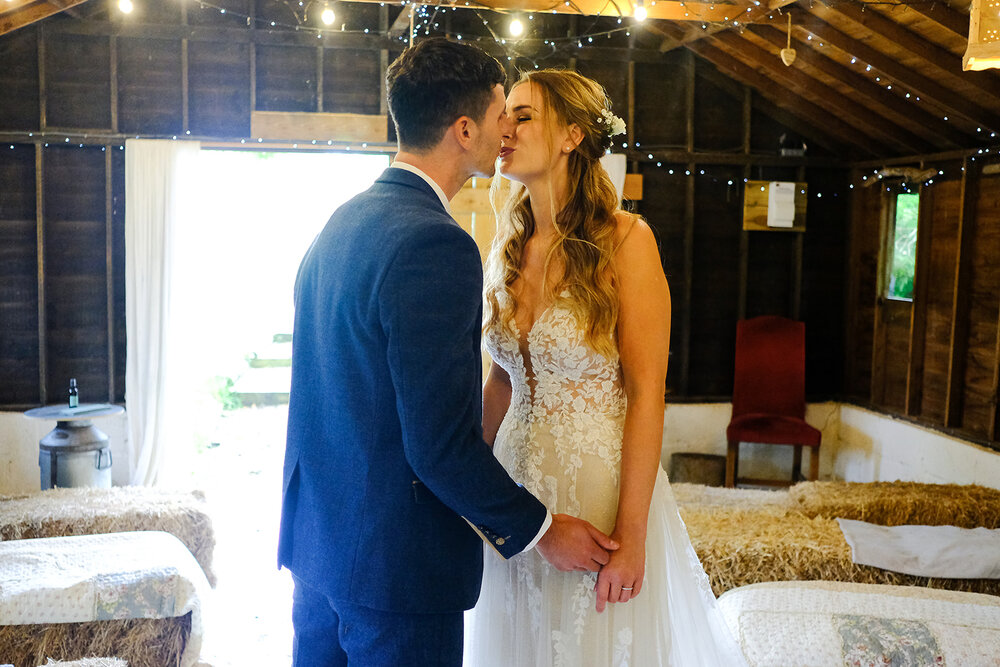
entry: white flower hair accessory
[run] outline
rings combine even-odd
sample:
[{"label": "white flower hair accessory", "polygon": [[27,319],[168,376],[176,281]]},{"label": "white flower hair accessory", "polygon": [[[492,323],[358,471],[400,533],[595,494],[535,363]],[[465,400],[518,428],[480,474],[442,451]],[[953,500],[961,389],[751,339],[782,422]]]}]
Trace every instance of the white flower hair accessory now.
[{"label": "white flower hair accessory", "polygon": [[607,109],[601,109],[602,118],[597,119],[598,124],[607,124],[607,133],[609,137],[626,133],[626,126],[623,119],[615,115]]}]

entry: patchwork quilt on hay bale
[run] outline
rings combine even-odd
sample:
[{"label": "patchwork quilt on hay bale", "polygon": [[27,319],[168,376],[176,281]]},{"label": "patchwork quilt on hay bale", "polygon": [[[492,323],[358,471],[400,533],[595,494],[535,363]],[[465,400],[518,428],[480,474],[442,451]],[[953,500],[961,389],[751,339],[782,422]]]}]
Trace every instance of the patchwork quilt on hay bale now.
[{"label": "patchwork quilt on hay bale", "polygon": [[50,658],[48,662],[38,667],[128,667],[128,663],[124,660],[116,658],[87,658],[71,661],[58,661]]},{"label": "patchwork quilt on hay bale", "polygon": [[210,583],[214,586],[216,579],[211,567],[215,540],[212,524],[201,492],[185,492],[146,487],[129,486],[106,489],[90,488],[68,488],[47,490],[19,496],[0,496],[0,541],[76,535],[98,534],[135,531],[163,531],[172,534],[185,544],[201,566]]},{"label": "patchwork quilt on hay bale", "polygon": [[88,656],[105,655],[118,656],[134,667],[192,666],[200,653],[202,631],[201,604],[209,587],[203,572],[187,548],[176,537],[164,532],[134,532],[21,540],[0,543],[0,656],[20,667],[36,667],[48,657],[64,660],[78,660]]},{"label": "patchwork quilt on hay bale", "polygon": [[[958,521],[968,525],[1000,514],[1000,492],[976,487],[970,492],[969,487],[950,485],[903,484],[899,489],[869,489],[869,485],[832,482],[807,482],[796,485],[789,491],[763,491],[701,487],[683,484],[673,485],[673,491],[693,545],[717,595],[738,587],[762,582],[820,580],[874,584],[919,586],[1000,595],[1000,580],[918,577],[853,563],[850,549],[836,520],[837,512],[849,513],[853,507],[855,519],[862,510],[866,521],[877,523],[888,518],[906,516],[915,524],[932,517],[943,523],[947,515],[940,507],[951,507]],[[923,513],[900,507],[925,507],[924,493],[937,498],[937,505]],[[969,510],[970,497],[977,507]]]},{"label": "patchwork quilt on hay bale", "polygon": [[830,665],[897,665],[901,666],[960,665],[983,667],[1000,664],[1000,599],[985,595],[906,587],[819,581],[804,582],[776,582],[753,585],[729,591],[719,599],[720,608],[752,667],[826,667]]}]

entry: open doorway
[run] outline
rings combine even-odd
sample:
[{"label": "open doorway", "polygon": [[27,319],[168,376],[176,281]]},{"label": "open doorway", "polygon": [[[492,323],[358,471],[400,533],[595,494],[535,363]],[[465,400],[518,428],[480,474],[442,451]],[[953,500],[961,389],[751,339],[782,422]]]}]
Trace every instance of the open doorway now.
[{"label": "open doorway", "polygon": [[276,546],[290,370],[294,278],[302,256],[336,207],[371,184],[390,161],[387,155],[202,150],[183,190],[184,213],[177,230],[168,340],[173,375],[166,394],[177,419],[168,428],[170,447],[163,474],[167,483],[204,490],[212,516],[216,539],[213,564],[219,584],[207,607],[203,658],[214,666],[291,663],[291,583],[289,573],[276,570]]}]

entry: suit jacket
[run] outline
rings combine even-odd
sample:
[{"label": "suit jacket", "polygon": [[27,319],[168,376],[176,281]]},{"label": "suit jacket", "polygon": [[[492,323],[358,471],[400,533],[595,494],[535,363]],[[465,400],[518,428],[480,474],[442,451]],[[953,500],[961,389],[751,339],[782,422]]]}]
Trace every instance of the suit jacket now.
[{"label": "suit jacket", "polygon": [[388,168],[371,188],[337,209],[306,255],[297,274],[292,373],[278,560],[300,578],[331,597],[382,610],[417,613],[458,611],[475,606],[481,583],[483,552],[480,539],[462,517],[469,519],[504,557],[519,553],[534,537],[545,519],[545,506],[510,478],[481,438],[481,377],[482,267],[476,243],[455,223],[427,183],[410,171]]}]

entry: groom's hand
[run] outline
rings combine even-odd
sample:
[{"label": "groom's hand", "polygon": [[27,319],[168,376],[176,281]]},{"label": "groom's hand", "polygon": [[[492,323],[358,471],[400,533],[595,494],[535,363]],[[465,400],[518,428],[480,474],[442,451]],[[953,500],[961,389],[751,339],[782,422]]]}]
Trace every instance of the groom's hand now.
[{"label": "groom's hand", "polygon": [[566,514],[553,514],[551,526],[537,543],[536,548],[542,556],[560,571],[587,571],[598,572],[609,560],[610,556],[609,552],[618,549],[619,545],[588,522]]}]

